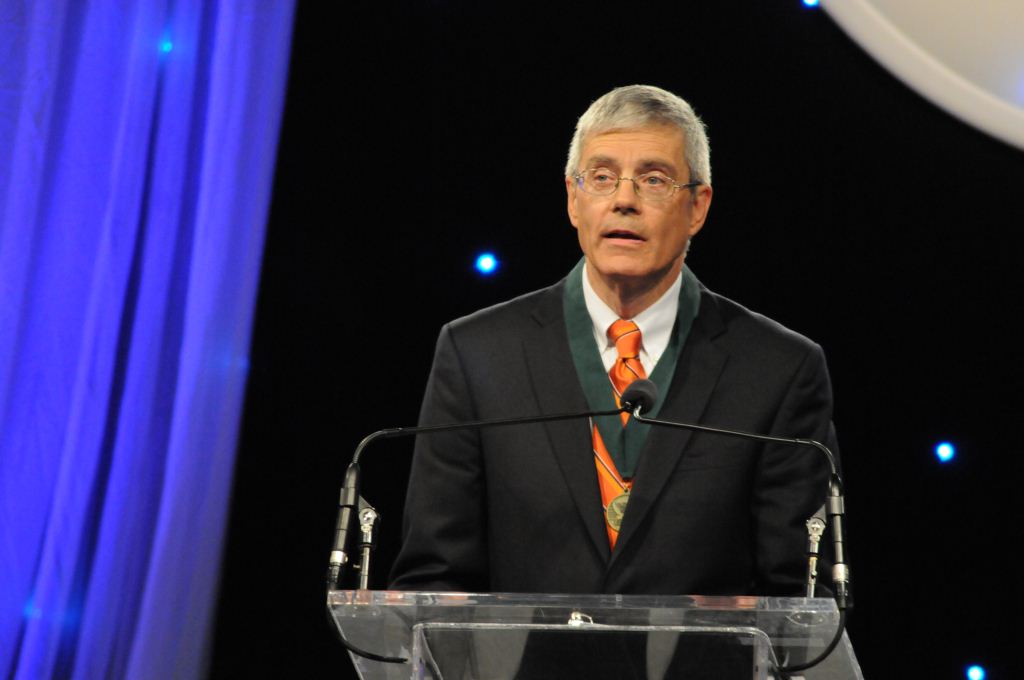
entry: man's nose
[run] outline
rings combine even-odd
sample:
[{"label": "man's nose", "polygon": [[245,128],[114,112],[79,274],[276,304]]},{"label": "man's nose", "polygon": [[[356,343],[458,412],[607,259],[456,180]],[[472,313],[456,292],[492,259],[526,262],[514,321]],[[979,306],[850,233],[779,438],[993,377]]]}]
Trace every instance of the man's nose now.
[{"label": "man's nose", "polygon": [[615,190],[613,197],[614,204],[613,209],[617,212],[636,212],[639,206],[639,197],[636,188],[635,182],[630,178],[620,178],[618,185]]}]

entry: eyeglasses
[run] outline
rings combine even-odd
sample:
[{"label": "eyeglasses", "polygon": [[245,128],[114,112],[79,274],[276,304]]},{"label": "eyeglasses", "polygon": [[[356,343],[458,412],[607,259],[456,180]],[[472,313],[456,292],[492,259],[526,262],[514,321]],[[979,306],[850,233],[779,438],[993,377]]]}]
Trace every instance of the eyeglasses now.
[{"label": "eyeglasses", "polygon": [[644,199],[658,201],[665,200],[672,196],[676,189],[691,189],[704,183],[697,181],[681,184],[676,183],[674,179],[656,171],[642,174],[636,177],[619,177],[612,171],[602,168],[585,170],[573,176],[579,188],[590,194],[601,196],[607,196],[615,193],[621,181],[628,180],[632,182],[637,195]]}]

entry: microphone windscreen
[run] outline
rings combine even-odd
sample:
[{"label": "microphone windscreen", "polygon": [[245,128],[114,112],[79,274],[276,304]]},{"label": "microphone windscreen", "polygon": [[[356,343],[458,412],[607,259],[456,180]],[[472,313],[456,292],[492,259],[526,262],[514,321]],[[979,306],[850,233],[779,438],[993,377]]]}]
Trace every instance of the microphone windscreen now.
[{"label": "microphone windscreen", "polygon": [[620,400],[623,405],[628,405],[631,412],[639,406],[641,414],[650,410],[654,405],[657,399],[657,387],[650,379],[637,379],[628,386],[622,395]]}]

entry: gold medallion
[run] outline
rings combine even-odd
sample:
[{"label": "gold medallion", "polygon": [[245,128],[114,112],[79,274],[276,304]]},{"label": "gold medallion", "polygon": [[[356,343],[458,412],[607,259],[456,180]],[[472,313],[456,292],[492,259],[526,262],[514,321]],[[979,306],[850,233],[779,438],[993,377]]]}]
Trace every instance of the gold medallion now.
[{"label": "gold medallion", "polygon": [[627,490],[613,499],[609,503],[606,510],[606,519],[609,526],[616,531],[619,531],[629,498],[629,491]]}]

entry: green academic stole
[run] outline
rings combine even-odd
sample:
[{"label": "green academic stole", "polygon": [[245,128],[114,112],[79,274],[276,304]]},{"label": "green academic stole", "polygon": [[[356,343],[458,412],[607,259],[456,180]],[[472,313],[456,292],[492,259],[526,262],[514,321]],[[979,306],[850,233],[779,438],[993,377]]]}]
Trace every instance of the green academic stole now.
[{"label": "green academic stole", "polygon": [[[616,406],[610,381],[594,339],[593,322],[587,310],[583,295],[582,278],[584,274],[584,261],[582,258],[567,278],[563,299],[564,315],[572,354],[577,374],[591,411],[614,410]],[[656,417],[668,391],[678,359],[699,309],[700,296],[698,279],[688,268],[684,265],[677,316],[668,345],[649,378],[658,388],[659,399],[647,416]],[[618,415],[594,418],[603,440],[621,476],[625,479],[633,478],[650,426],[630,420],[624,428]]]}]

